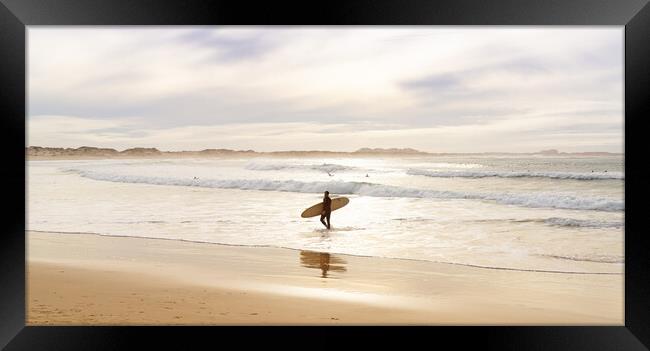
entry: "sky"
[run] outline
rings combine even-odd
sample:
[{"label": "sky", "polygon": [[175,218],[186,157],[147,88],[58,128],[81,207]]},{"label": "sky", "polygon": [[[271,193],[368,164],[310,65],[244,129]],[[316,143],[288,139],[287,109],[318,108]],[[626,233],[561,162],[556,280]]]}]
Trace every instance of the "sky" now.
[{"label": "sky", "polygon": [[164,151],[198,150],[213,148],[265,151],[300,150],[354,151],[359,148],[411,148],[432,152],[533,152],[546,149],[574,152],[596,151],[623,152],[623,27],[261,27],[49,27],[29,26],[28,31],[28,95],[27,146],[68,147],[93,146],[120,149],[152,146]]}]

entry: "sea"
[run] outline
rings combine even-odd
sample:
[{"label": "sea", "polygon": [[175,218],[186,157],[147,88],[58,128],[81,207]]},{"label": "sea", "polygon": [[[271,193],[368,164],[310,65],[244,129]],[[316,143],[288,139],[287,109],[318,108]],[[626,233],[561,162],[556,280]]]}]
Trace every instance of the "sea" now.
[{"label": "sea", "polygon": [[[575,274],[621,274],[624,270],[624,156],[468,155],[441,156],[401,155],[331,157],[236,157],[75,160],[27,160],[26,230],[54,232],[63,235],[78,233],[154,238],[215,244],[284,248],[328,253],[427,261],[495,269]],[[332,229],[327,231],[318,218],[301,218],[300,212],[322,200],[324,190],[333,198],[344,196],[350,199],[349,204],[331,214]]]}]

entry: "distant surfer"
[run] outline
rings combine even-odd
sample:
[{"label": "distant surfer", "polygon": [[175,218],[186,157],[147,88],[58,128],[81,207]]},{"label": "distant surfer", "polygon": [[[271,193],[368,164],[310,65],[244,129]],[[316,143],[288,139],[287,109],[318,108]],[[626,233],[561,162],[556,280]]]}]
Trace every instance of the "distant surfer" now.
[{"label": "distant surfer", "polygon": [[[324,194],[323,203],[323,210],[321,213],[320,221],[325,225],[327,229],[330,229],[331,202],[333,202],[329,196],[329,192],[325,190]],[[326,224],[324,220],[325,218],[327,219],[327,223]]]}]

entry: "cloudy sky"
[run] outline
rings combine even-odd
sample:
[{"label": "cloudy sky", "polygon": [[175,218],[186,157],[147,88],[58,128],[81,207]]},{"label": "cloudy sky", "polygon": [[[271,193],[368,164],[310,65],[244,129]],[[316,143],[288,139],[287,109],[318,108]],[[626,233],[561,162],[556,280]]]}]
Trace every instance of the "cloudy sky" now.
[{"label": "cloudy sky", "polygon": [[623,151],[623,27],[199,27],[28,27],[28,145],[59,147],[99,146],[121,149],[132,147],[156,147],[162,150],[199,150],[207,148],[253,149],[260,151],[287,150],[332,150],[351,151],[361,147],[409,147],[432,152],[526,152],[552,148],[564,151]]}]

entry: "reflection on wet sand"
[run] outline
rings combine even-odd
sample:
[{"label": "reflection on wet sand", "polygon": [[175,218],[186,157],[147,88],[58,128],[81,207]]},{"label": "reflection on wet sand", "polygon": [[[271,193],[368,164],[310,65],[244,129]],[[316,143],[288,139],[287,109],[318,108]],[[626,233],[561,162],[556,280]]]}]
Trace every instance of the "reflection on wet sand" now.
[{"label": "reflection on wet sand", "polygon": [[308,251],[303,250],[300,254],[301,266],[309,268],[321,269],[321,278],[328,278],[328,271],[339,272],[345,272],[346,270],[344,265],[348,263],[341,258],[327,253]]}]

